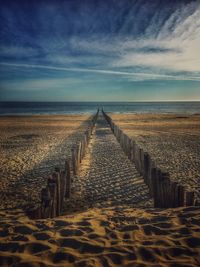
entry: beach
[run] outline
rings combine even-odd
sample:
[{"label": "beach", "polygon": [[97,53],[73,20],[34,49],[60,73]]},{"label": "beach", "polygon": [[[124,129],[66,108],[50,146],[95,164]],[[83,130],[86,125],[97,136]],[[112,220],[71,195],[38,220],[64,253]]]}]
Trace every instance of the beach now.
[{"label": "beach", "polygon": [[198,200],[200,200],[200,160],[199,156],[200,146],[200,115],[172,114],[125,114],[119,115],[113,114],[111,116],[116,123],[125,133],[136,141],[143,149],[149,153],[159,167],[170,173],[170,177],[175,181],[183,185],[190,191],[194,191]]},{"label": "beach", "polygon": [[1,1],[0,18],[0,219],[0,267],[200,267],[200,51],[200,0],[56,0],[8,0]]},{"label": "beach", "polygon": [[43,266],[47,267],[56,266],[62,267],[101,266],[124,266],[128,267],[137,266],[157,266],[162,267],[166,266],[175,267],[195,267],[199,266],[200,260],[200,236],[199,229],[200,211],[199,207],[187,207],[189,208],[168,209],[168,210],[112,208],[102,209],[91,209],[85,212],[66,216],[62,216],[53,219],[39,220],[34,221],[29,219],[18,211],[13,212],[9,215],[4,212],[0,212],[0,252],[0,256],[1,266],[20,266],[35,267]]},{"label": "beach", "polygon": [[48,177],[53,171],[55,167],[63,167],[65,159],[71,155],[71,150],[72,146],[79,138],[82,132],[86,128],[89,115],[65,115],[61,116],[57,115],[53,116],[41,116],[12,116],[0,117],[0,141],[1,143],[0,148],[1,158],[0,165],[1,173],[0,186],[1,190],[0,195],[0,208],[14,208],[19,207],[39,201],[41,188],[45,183]]},{"label": "beach", "polygon": [[[39,203],[41,187],[45,185],[47,179],[57,165],[62,169],[66,158],[70,158],[72,147],[79,139],[89,124],[90,116],[73,115],[67,116],[40,116],[0,117],[1,137],[1,188],[0,231],[0,261],[3,266],[86,266],[90,267],[119,266],[185,266],[190,267],[199,266],[200,260],[200,211],[199,206],[162,209],[154,208],[152,199],[147,186],[133,164],[124,153],[103,116],[100,114],[77,174],[73,176],[71,198],[66,200],[60,217],[34,220],[28,217],[24,209],[29,204]],[[159,166],[170,172],[170,176],[196,192],[196,198],[199,194],[199,130],[199,115],[128,114],[110,114],[112,118],[128,136],[132,137],[139,145],[149,152]]]}]

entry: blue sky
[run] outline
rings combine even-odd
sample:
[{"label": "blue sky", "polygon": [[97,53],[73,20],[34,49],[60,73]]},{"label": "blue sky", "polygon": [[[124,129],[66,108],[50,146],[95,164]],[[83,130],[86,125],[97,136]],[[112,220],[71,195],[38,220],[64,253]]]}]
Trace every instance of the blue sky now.
[{"label": "blue sky", "polygon": [[200,1],[154,0],[101,0],[42,1],[32,0],[26,1],[20,0],[10,1],[1,1],[0,24],[0,100],[29,101],[141,101],[178,100],[200,100]]}]

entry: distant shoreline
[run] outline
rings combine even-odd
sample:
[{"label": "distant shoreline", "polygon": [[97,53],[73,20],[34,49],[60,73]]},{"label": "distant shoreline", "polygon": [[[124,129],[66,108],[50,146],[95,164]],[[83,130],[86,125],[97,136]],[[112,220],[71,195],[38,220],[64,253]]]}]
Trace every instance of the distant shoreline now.
[{"label": "distant shoreline", "polygon": [[21,116],[34,115],[70,115],[75,114],[79,115],[92,114],[99,108],[103,108],[105,111],[110,112],[116,114],[145,114],[149,113],[156,114],[200,114],[200,101],[195,101],[193,102],[189,101],[187,102],[0,102],[0,116],[10,116],[17,115]]}]

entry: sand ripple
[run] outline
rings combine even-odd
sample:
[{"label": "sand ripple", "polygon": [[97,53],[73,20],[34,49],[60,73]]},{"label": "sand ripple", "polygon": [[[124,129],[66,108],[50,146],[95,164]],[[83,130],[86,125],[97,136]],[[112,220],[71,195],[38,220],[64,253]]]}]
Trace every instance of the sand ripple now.
[{"label": "sand ripple", "polygon": [[190,267],[199,266],[200,260],[200,229],[198,223],[200,220],[200,211],[199,207],[180,208],[164,210],[146,209],[138,209],[118,207],[119,208],[90,209],[89,211],[78,214],[64,216],[54,219],[31,221],[19,211],[14,213],[10,212],[9,216],[0,211],[0,261],[3,266],[94,266],[102,267],[107,266],[179,266],[181,267],[186,266]]}]

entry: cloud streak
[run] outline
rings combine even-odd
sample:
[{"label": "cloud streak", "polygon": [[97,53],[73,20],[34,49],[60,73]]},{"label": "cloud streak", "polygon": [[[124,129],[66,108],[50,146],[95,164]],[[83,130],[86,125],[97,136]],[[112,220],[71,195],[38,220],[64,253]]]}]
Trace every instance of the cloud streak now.
[{"label": "cloud streak", "polygon": [[90,73],[103,74],[110,75],[129,76],[133,78],[135,77],[139,77],[142,79],[149,80],[153,79],[172,80],[183,80],[200,81],[200,76],[193,76],[189,77],[174,75],[157,74],[149,73],[143,73],[139,72],[137,73],[121,71],[108,70],[98,69],[77,68],[55,67],[55,66],[35,65],[23,64],[7,63],[1,62],[0,65],[3,66],[21,68],[45,69],[55,71],[77,72]]},{"label": "cloud streak", "polygon": [[[196,0],[169,1],[159,0],[126,0],[94,1],[90,0],[80,1],[40,1],[40,5],[36,1],[30,0],[28,5],[25,1],[16,0],[3,3],[0,12],[0,22],[2,26],[0,30],[1,45],[0,50],[0,60],[3,71],[2,80],[10,79],[11,73],[15,72],[13,79],[20,76],[20,80],[27,79],[31,69],[40,70],[37,77],[40,82],[45,72],[71,73],[79,79],[79,74],[87,75],[94,80],[98,76],[117,77],[124,82],[124,87],[131,82],[156,81],[183,81],[200,82],[200,56],[199,52],[200,36],[200,2]],[[20,72],[23,68],[23,78]]]}]

